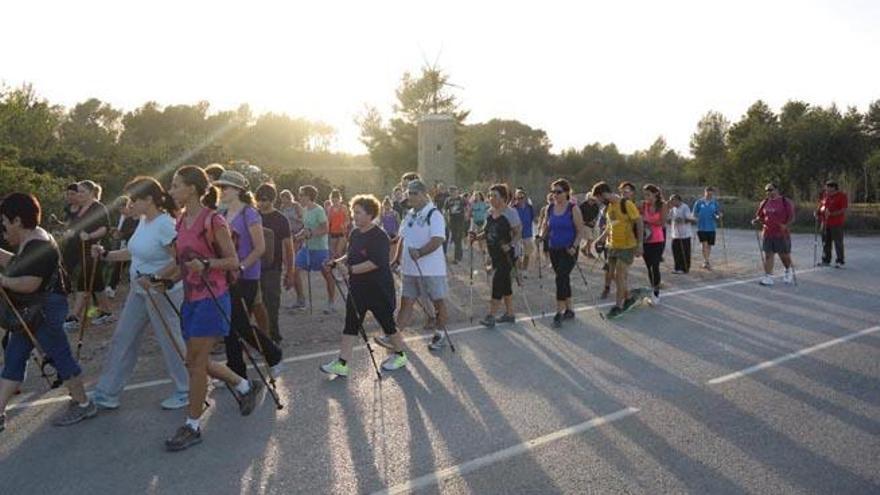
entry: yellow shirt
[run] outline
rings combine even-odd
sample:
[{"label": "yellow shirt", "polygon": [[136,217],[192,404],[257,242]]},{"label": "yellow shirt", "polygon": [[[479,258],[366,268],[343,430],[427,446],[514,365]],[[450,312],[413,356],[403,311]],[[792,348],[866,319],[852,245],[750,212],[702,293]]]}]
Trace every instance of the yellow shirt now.
[{"label": "yellow shirt", "polygon": [[620,210],[620,200],[616,200],[608,204],[605,212],[607,224],[609,231],[607,241],[607,247],[611,249],[631,249],[636,248],[637,242],[634,231],[634,225],[636,221],[640,221],[640,214],[634,202],[629,200],[625,201],[626,214]]}]

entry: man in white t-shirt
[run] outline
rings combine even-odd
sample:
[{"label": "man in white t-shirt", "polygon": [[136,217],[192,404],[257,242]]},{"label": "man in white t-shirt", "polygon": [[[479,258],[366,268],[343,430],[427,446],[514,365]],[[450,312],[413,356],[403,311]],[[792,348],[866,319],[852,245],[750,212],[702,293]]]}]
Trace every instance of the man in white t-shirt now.
[{"label": "man in white t-shirt", "polygon": [[428,197],[426,185],[421,180],[413,180],[407,184],[408,204],[411,208],[406,214],[401,224],[400,233],[402,240],[399,244],[393,261],[393,265],[402,265],[403,282],[401,292],[401,304],[398,316],[398,324],[402,329],[410,322],[413,304],[417,298],[425,296],[431,300],[435,308],[437,317],[435,333],[429,346],[430,350],[439,350],[447,344],[443,331],[448,319],[448,314],[445,301],[448,292],[446,259],[442,249],[445,240],[446,226],[443,214]]}]

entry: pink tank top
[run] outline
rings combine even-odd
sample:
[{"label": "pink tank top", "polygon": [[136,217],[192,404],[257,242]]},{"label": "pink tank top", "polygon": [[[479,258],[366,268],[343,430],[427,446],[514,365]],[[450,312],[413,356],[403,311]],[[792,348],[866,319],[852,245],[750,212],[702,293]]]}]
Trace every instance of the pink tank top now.
[{"label": "pink tank top", "polygon": [[216,269],[210,269],[202,275],[189,270],[184,263],[198,258],[219,258],[212,245],[214,238],[213,232],[219,229],[229,229],[224,217],[208,208],[203,208],[191,225],[187,226],[185,215],[181,214],[177,223],[176,257],[181,270],[184,286],[185,300],[192,302],[197,301],[210,297],[210,293],[204,283],[205,279],[216,297],[227,293],[228,287],[225,271]]},{"label": "pink tank top", "polygon": [[650,229],[650,237],[644,242],[649,244],[665,242],[665,238],[662,224],[661,211],[655,210],[654,205],[647,203],[643,203],[642,214],[646,229]]}]

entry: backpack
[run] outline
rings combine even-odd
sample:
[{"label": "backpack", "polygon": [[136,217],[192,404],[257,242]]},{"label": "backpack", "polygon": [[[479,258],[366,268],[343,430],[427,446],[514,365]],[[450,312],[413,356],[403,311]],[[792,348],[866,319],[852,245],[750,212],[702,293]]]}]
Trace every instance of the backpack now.
[{"label": "backpack", "polygon": [[[630,218],[625,208],[625,204],[628,198],[621,197],[619,205],[621,212],[628,218]],[[645,243],[649,241],[651,237],[651,229],[643,229],[643,234],[642,243]],[[638,240],[638,231],[637,226],[635,222],[633,222],[633,233],[634,237]]]},{"label": "backpack", "polygon": [[[426,217],[426,225],[430,227],[431,223],[431,218],[434,212],[439,211],[438,207],[433,207],[428,213]],[[415,219],[415,210],[416,209],[412,208],[409,210],[409,214],[413,216],[413,222]]]}]

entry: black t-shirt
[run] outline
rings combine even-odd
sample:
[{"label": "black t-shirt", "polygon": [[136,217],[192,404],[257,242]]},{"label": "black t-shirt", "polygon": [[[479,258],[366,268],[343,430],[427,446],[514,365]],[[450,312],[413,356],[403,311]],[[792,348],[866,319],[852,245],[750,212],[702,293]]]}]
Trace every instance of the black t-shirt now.
[{"label": "black t-shirt", "polygon": [[[81,215],[77,214],[72,220],[68,228],[74,232],[74,236],[68,241],[76,250],[79,254],[82,243],[79,238],[80,233],[84,232],[89,233],[93,233],[102,227],[106,228],[108,233],[111,226],[110,216],[106,207],[102,203],[95,201]],[[86,241],[87,254],[90,250],[92,245],[101,242],[103,238]]]},{"label": "black t-shirt", "polygon": [[488,251],[493,262],[496,266],[499,262],[505,262],[506,258],[513,253],[502,251],[502,245],[511,243],[512,239],[512,230],[509,222],[505,215],[500,215],[496,218],[490,214],[487,218],[485,229],[486,237],[485,236]]},{"label": "black t-shirt", "polygon": [[262,264],[262,271],[273,270],[281,270],[283,267],[283,242],[291,236],[290,224],[286,217],[276,209],[269,213],[261,213],[263,227],[274,232],[274,259],[271,265]]},{"label": "black t-shirt", "polygon": [[381,228],[375,227],[363,232],[356,228],[351,233],[348,251],[348,266],[356,265],[369,260],[379,268],[363,274],[352,275],[350,281],[353,288],[360,288],[369,291],[379,291],[385,295],[391,294],[393,299],[394,287],[389,263],[390,253],[390,241],[387,235]]},{"label": "black t-shirt", "polygon": [[446,200],[445,209],[449,215],[449,219],[450,223],[464,223],[465,219],[465,215],[466,205],[465,200],[460,196],[452,197]]},{"label": "black t-shirt", "polygon": [[447,201],[449,197],[449,194],[445,192],[437,193],[433,199],[433,201],[438,208],[442,210],[444,209]]},{"label": "black t-shirt", "polygon": [[[14,255],[6,267],[6,276],[11,277],[32,276],[41,278],[42,282],[37,293],[64,293],[59,266],[59,251],[52,241],[35,239],[27,242],[20,253]],[[10,293],[15,300],[15,293]]]}]

